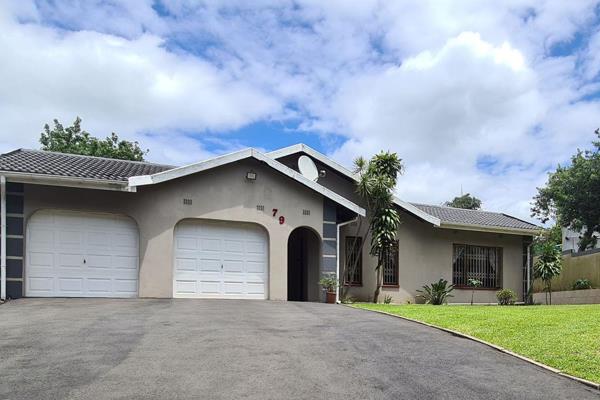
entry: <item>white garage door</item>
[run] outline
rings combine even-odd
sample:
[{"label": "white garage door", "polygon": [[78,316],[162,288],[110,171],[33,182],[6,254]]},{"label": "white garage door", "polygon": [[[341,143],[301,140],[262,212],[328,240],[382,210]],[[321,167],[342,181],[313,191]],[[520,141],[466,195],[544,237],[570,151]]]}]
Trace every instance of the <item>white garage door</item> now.
[{"label": "white garage door", "polygon": [[195,221],[185,221],[177,225],[175,232],[175,249],[173,293],[175,297],[267,299],[268,249],[268,241],[266,233],[260,228],[252,225],[229,223],[210,223]]},{"label": "white garage door", "polygon": [[129,218],[115,215],[51,210],[43,210],[35,213],[28,221],[26,249],[26,296],[57,297],[136,297],[138,286],[138,231],[135,222]]}]

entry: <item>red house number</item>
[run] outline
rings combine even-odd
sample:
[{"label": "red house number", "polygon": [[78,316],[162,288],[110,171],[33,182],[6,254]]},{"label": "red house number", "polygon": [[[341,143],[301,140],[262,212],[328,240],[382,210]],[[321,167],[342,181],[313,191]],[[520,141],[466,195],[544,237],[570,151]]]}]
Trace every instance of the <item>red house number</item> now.
[{"label": "red house number", "polygon": [[[283,225],[285,222],[285,217],[283,216],[279,216],[278,220],[280,225]],[[278,212],[278,209],[273,207],[272,212],[273,217],[277,217],[276,216]]]}]

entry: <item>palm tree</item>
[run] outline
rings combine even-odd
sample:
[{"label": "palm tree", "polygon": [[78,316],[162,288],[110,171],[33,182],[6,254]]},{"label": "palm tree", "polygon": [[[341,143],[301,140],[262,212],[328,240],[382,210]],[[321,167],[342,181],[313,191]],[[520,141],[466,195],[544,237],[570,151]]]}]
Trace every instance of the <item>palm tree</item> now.
[{"label": "palm tree", "polygon": [[377,257],[376,273],[377,275],[375,292],[372,301],[377,304],[383,281],[383,275],[382,266],[390,253],[395,243],[397,230],[400,223],[400,218],[394,203],[393,191],[397,181],[397,176],[402,173],[402,163],[396,153],[381,152],[368,161],[361,157],[355,160],[355,171],[358,175],[357,192],[365,201],[370,221],[368,230],[371,234],[370,255]]}]

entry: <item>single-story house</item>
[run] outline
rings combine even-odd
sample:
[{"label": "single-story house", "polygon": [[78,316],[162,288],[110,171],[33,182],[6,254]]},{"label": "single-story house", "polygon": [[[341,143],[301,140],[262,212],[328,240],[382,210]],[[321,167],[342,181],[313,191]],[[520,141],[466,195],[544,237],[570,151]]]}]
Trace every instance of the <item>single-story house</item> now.
[{"label": "single-story house", "polygon": [[[353,173],[310,147],[301,144],[266,153],[250,148],[181,167],[23,149],[0,155],[3,288],[7,297],[66,297],[223,298],[322,301],[323,294],[317,280],[328,271],[347,278],[349,295],[367,301],[375,289],[375,259],[368,254],[367,213],[356,193]],[[458,286],[453,301],[464,302],[470,298],[470,290],[464,290],[468,278],[479,278],[484,284],[475,300],[494,302],[494,290],[503,287],[512,288],[521,298],[531,276],[530,242],[538,227],[505,214],[408,203],[395,199],[402,218],[396,250],[384,266],[384,293],[397,302],[415,301],[418,288],[442,277]],[[318,171],[318,178],[301,174],[298,165],[301,157],[310,159]]]}]

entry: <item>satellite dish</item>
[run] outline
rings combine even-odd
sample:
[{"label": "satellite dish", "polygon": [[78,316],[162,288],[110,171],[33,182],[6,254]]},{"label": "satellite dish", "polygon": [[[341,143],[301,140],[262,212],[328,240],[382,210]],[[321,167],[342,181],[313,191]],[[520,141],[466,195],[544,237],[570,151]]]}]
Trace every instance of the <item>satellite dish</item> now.
[{"label": "satellite dish", "polygon": [[301,174],[308,179],[316,182],[319,177],[319,172],[315,164],[312,159],[307,156],[303,155],[298,159],[298,168]]}]

